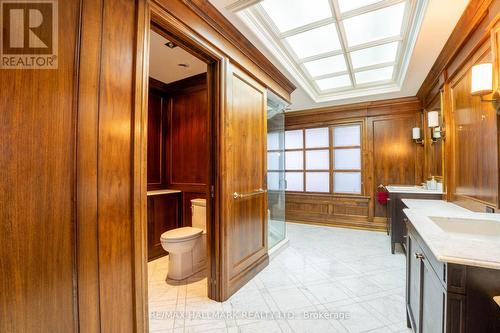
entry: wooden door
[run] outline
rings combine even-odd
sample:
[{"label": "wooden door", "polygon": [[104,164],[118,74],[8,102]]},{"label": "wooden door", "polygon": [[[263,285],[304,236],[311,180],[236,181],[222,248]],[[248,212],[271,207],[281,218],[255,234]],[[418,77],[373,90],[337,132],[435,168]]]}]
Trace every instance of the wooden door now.
[{"label": "wooden door", "polygon": [[221,299],[226,299],[235,292],[263,268],[268,264],[267,246],[267,217],[266,162],[267,131],[266,116],[266,89],[234,66],[229,70],[228,85],[228,107],[226,113],[222,159],[224,164],[225,173],[221,175],[223,179],[223,196],[224,214],[221,222],[223,226],[221,241],[222,251],[222,256],[221,260],[222,270],[220,294]]}]

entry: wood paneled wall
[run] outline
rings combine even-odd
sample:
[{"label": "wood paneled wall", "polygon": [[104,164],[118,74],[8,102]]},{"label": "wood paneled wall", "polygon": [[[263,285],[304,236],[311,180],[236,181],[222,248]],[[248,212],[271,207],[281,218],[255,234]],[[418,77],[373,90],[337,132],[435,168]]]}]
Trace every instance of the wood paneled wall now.
[{"label": "wood paneled wall", "polygon": [[148,190],[161,189],[174,189],[182,191],[181,226],[191,226],[191,200],[197,198],[206,198],[209,173],[209,141],[208,132],[209,116],[207,78],[207,73],[197,75],[168,84],[150,78],[150,99],[148,124],[152,124],[148,131],[148,171]]},{"label": "wood paneled wall", "polygon": [[72,332],[78,327],[76,283],[74,272],[77,266],[76,253],[76,230],[74,206],[77,174],[75,128],[79,110],[75,104],[78,93],[78,78],[74,60],[78,57],[79,5],[77,1],[59,2],[59,25],[65,27],[65,41],[59,45],[58,70],[25,70],[0,69],[0,273],[0,332]]},{"label": "wood paneled wall", "polygon": [[363,123],[362,145],[363,155],[362,185],[363,191],[361,195],[312,194],[305,193],[287,192],[286,199],[286,220],[341,226],[379,230],[385,229],[386,217],[385,207],[379,205],[375,198],[377,186],[381,184],[420,184],[423,180],[423,173],[424,151],[422,146],[412,142],[411,129],[417,126],[421,127],[422,118],[421,105],[417,98],[403,98],[398,99],[364,103],[360,103],[327,108],[298,111],[286,113],[285,118],[285,126],[287,130],[303,128],[323,127],[353,121],[357,121]]},{"label": "wood paneled wall", "polygon": [[[495,62],[495,81],[498,88],[498,55],[500,51],[498,42],[500,0],[472,1],[449,39],[461,41],[453,47],[445,47],[434,67],[419,92],[420,98],[424,101],[426,109],[431,109],[439,98],[439,93],[443,94],[442,107],[446,129],[446,138],[444,142],[444,154],[445,158],[444,175],[447,192],[446,198],[470,209],[484,211],[486,207],[499,208],[498,194],[499,183],[498,168],[498,116],[491,102],[482,101],[480,97],[471,95],[471,69],[474,64],[486,62]],[[430,167],[436,169],[436,164]]]},{"label": "wood paneled wall", "polygon": [[[370,166],[367,171],[373,173],[373,186],[376,194],[376,188],[381,184],[383,185],[394,184],[419,185],[423,180],[423,151],[422,146],[414,143],[411,138],[411,130],[415,127],[421,127],[421,123],[422,117],[420,111],[412,114],[395,115],[378,117],[372,117],[368,119],[369,133],[368,141],[370,145],[370,157],[373,162],[370,170]],[[379,217],[387,217],[386,207],[373,200],[374,202],[374,216]]]}]

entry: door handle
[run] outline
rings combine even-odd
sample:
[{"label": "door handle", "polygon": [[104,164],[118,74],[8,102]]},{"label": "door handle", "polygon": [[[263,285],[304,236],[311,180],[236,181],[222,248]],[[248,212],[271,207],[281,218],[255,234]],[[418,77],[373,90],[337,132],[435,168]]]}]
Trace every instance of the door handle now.
[{"label": "door handle", "polygon": [[415,258],[418,259],[424,259],[424,255],[421,253],[416,252],[415,254]]},{"label": "door handle", "polygon": [[245,193],[241,193],[235,192],[233,193],[233,197],[236,201],[236,199],[241,199],[256,196],[267,192],[267,190],[260,188],[260,189],[251,192]]}]

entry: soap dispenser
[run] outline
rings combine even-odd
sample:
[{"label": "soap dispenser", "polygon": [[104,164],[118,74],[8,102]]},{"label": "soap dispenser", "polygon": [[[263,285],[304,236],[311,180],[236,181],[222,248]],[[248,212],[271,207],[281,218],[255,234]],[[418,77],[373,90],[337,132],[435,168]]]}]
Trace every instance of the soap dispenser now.
[{"label": "soap dispenser", "polygon": [[431,183],[431,188],[429,189],[433,190],[437,190],[437,181],[436,181],[434,176],[432,176]]}]

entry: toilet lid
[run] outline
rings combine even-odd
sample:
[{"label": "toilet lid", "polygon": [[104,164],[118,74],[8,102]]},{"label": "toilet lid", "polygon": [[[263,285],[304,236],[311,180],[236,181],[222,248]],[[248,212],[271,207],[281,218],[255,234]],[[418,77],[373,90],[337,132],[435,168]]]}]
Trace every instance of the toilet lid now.
[{"label": "toilet lid", "polygon": [[202,234],[203,230],[199,228],[189,227],[184,227],[180,228],[177,228],[166,232],[161,235],[161,240],[170,241],[178,241],[190,239]]}]

